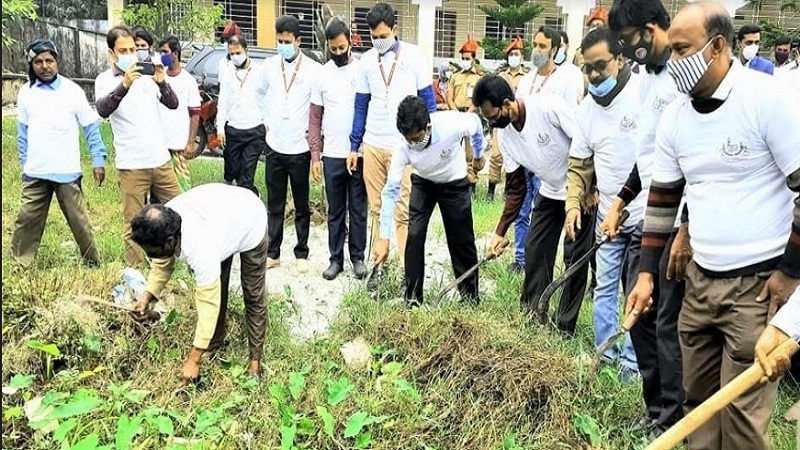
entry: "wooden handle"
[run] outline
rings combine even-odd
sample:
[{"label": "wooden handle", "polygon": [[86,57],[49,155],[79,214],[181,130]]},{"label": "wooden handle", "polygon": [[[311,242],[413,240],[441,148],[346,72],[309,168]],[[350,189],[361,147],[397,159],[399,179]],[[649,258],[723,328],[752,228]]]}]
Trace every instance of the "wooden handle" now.
[{"label": "wooden handle", "polygon": [[125,311],[130,312],[135,312],[134,308],[129,307],[104,300],[97,297],[89,296],[84,295],[84,296],[79,297],[79,301],[86,301],[102,305],[111,307]]},{"label": "wooden handle", "polygon": [[630,212],[626,209],[625,209],[621,212],[619,220],[619,226],[623,226],[630,216]]},{"label": "wooden handle", "polygon": [[[695,431],[707,421],[734,400],[760,382],[764,374],[763,370],[757,362],[727,384],[666,431],[657,439],[647,446],[645,450],[669,450],[680,444],[684,439]],[[791,356],[799,350],[800,346],[794,339],[789,339],[774,349],[769,356],[784,355]]]},{"label": "wooden handle", "polygon": [[627,332],[631,330],[631,329],[635,324],[638,319],[639,315],[636,315],[631,312],[626,317],[622,325],[622,329]]}]

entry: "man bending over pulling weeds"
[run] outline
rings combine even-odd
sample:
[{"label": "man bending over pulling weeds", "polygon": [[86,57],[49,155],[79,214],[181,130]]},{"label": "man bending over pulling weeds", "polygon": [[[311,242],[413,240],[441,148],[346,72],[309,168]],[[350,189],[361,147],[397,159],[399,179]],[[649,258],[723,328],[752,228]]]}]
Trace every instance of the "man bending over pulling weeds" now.
[{"label": "man bending over pulling weeds", "polygon": [[260,362],[268,319],[265,303],[265,278],[267,251],[267,215],[263,204],[252,191],[222,184],[207,184],[190,190],[164,205],[148,205],[132,220],[132,238],[152,260],[150,273],[144,295],[135,308],[143,316],[152,300],[160,294],[173,272],[176,258],[181,258],[187,262],[196,277],[195,300],[198,318],[192,350],[184,365],[181,378],[184,383],[198,380],[201,357],[206,352],[217,350],[223,345],[226,330],[225,321],[232,256],[239,253],[241,262],[241,282],[244,298],[250,360],[249,370],[252,377],[259,377],[261,370]]}]

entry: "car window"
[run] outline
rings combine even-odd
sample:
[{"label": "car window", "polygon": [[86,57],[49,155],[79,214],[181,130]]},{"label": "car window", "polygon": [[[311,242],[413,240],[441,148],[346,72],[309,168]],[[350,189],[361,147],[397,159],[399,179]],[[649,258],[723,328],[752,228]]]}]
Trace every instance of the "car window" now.
[{"label": "car window", "polygon": [[202,71],[206,76],[210,76],[214,77],[218,76],[219,63],[228,53],[224,51],[213,51],[209,56],[205,58],[203,62]]}]

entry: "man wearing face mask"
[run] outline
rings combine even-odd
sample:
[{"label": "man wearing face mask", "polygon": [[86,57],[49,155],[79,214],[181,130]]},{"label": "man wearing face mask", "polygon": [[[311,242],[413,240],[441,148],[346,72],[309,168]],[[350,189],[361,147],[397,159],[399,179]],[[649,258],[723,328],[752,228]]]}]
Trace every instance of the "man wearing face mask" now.
[{"label": "man wearing face mask", "polygon": [[737,36],[739,51],[739,60],[745,67],[772,75],[774,72],[774,64],[768,60],[758,55],[760,49],[761,37],[761,27],[754,25],[744,25],[739,30]]},{"label": "man wearing face mask", "polygon": [[[618,0],[613,3],[609,15],[609,26],[620,38],[625,56],[645,68],[641,74],[639,139],[636,145],[638,152],[635,165],[600,226],[601,232],[609,234],[612,239],[616,238],[620,215],[627,204],[636,198],[646,196],[650,186],[655,146],[655,135],[662,113],[679,94],[676,86],[666,67],[670,52],[668,35],[670,17],[660,0]],[[675,222],[668,247],[673,247],[672,257],[668,251],[662,254],[651,313],[641,315],[630,333],[643,383],[643,394],[646,410],[638,425],[651,436],[659,435],[682,417],[683,392],[681,374],[681,360],[677,324],[684,292],[683,271],[675,269],[682,265],[677,256],[681,253],[690,259],[691,250],[688,244],[688,223]],[[642,225],[640,221],[631,246],[637,248],[641,247],[640,236]],[[637,264],[631,260],[630,268]]]},{"label": "man wearing face mask", "polygon": [[777,38],[774,44],[774,53],[775,63],[774,61],[775,72],[788,70],[791,66],[790,56],[791,48],[791,39],[788,35]]},{"label": "man wearing face mask", "polygon": [[[425,243],[429,221],[434,208],[438,205],[441,213],[455,277],[459,277],[478,262],[473,229],[470,190],[462,140],[469,139],[474,147],[476,171],[481,170],[484,160],[482,153],[485,145],[481,121],[476,114],[452,111],[430,114],[425,101],[415,96],[408,96],[400,103],[396,120],[398,129],[407,143],[393,153],[387,182],[382,192],[383,198],[380,217],[380,239],[376,243],[373,253],[374,263],[379,266],[387,260],[394,215],[406,166],[413,168],[410,207],[409,237],[405,258],[405,299],[415,305],[421,305],[423,298]],[[457,286],[463,301],[478,302],[478,271]]]},{"label": "man wearing face mask", "polygon": [[136,55],[139,62],[152,62],[152,47],[154,43],[154,38],[144,27],[136,26],[131,29],[133,35],[136,48]]},{"label": "man wearing face mask", "polygon": [[[472,104],[471,99],[475,85],[483,73],[477,63],[478,42],[470,36],[462,45],[459,50],[461,58],[459,62],[460,70],[451,77],[448,88],[448,104],[450,110],[456,110],[462,112],[467,112],[470,108]],[[471,191],[474,196],[478,177],[472,168],[473,152],[469,140],[465,140],[465,149],[468,172],[468,177],[471,187]]]},{"label": "man wearing face mask", "polygon": [[143,206],[145,197],[151,191],[163,202],[169,201],[181,192],[176,176],[169,164],[170,157],[160,111],[161,105],[171,109],[177,109],[180,100],[167,81],[164,66],[156,65],[154,76],[141,76],[133,34],[124,25],[110,28],[107,34],[108,55],[113,64],[110,69],[98,75],[95,84],[96,110],[101,117],[110,119],[114,138],[115,160],[120,188],[122,192],[123,234],[125,249],[125,262],[129,265],[144,265],[146,256],[131,238],[130,222]]},{"label": "man wearing face mask", "polygon": [[516,91],[523,96],[533,95],[542,92],[550,93],[562,97],[570,108],[577,108],[583,95],[583,83],[578,81],[569,71],[563,69],[555,63],[554,59],[561,45],[561,36],[558,30],[547,27],[541,27],[534,36],[533,42],[534,46],[531,56],[531,60],[535,70],[521,78]]},{"label": "man wearing face mask", "polygon": [[[646,313],[661,257],[679,210],[681,192],[686,188],[686,202],[691,208],[689,225],[694,257],[686,270],[686,290],[679,318],[679,337],[683,360],[683,384],[686,390],[685,409],[688,413],[753,364],[756,341],[770,319],[800,283],[800,153],[800,95],[786,90],[767,76],[745,68],[732,55],[734,35],[731,17],[720,3],[702,2],[685,6],[674,19],[668,33],[672,53],[666,67],[682,94],[663,113],[656,135],[656,154],[647,206],[638,282],[627,300],[626,311]],[[762,450],[770,448],[767,432],[779,385],[774,382],[749,389],[689,436],[689,450]],[[744,191],[748,195],[730,195]]]},{"label": "man wearing face mask", "polygon": [[82,186],[82,171],[80,162],[79,127],[83,128],[93,161],[93,176],[99,187],[105,179],[105,161],[107,153],[99,130],[99,118],[88,103],[85,93],[76,83],[58,74],[58,52],[54,43],[47,39],[38,39],[27,45],[26,54],[29,66],[29,82],[22,86],[18,95],[18,110],[17,139],[22,178],[21,206],[15,224],[11,244],[11,253],[16,262],[28,267],[34,261],[45,226],[53,194],[57,197],[61,209],[78,244],[83,259],[90,264],[99,264]]},{"label": "man wearing face mask", "polygon": [[[606,27],[588,33],[582,43],[585,60],[584,71],[590,78],[589,96],[582,102],[578,111],[578,125],[569,154],[565,231],[568,239],[573,239],[584,228],[595,229],[597,241],[601,238],[600,224],[609,212],[616,196],[625,183],[635,163],[640,125],[639,77],[631,76],[630,67],[623,55],[618,36]],[[597,268],[593,310],[596,346],[600,345],[619,329],[619,287],[627,254],[630,261],[635,261],[631,243],[640,230],[636,227],[642,217],[645,199],[641,196],[628,204],[629,218],[616,237],[599,248],[596,254]],[[637,364],[630,338],[626,338],[622,348],[612,347],[602,357],[608,363],[619,362],[621,379],[628,384],[638,376]],[[595,179],[600,196],[596,223],[585,223],[582,218],[585,207],[584,195]],[[633,286],[623,279],[623,288]]]},{"label": "man wearing face mask", "polygon": [[177,37],[170,36],[159,43],[161,61],[167,69],[167,79],[178,97],[179,103],[178,108],[173,110],[162,106],[161,111],[167,142],[171,155],[171,162],[183,193],[191,187],[191,178],[188,161],[195,156],[195,141],[199,125],[199,116],[201,101],[197,82],[192,75],[182,69],[180,60],[181,50],[180,43]]},{"label": "man wearing face mask", "polygon": [[266,129],[263,116],[264,98],[260,82],[261,74],[258,67],[249,56],[247,38],[234,35],[229,38],[227,43],[228,53],[227,59],[231,65],[228,75],[220,78],[220,90],[217,108],[217,134],[220,144],[223,148],[224,168],[224,181],[252,191],[258,195],[258,189],[253,185],[259,157],[266,149],[265,137]]},{"label": "man wearing face mask", "polygon": [[588,84],[583,74],[578,66],[572,62],[567,62],[567,55],[569,51],[569,38],[567,33],[564,30],[560,31],[561,39],[561,45],[554,58],[554,62],[559,68],[559,70],[564,70],[570,74],[576,87],[582,87],[579,97],[582,100],[586,93],[586,88]]},{"label": "man wearing face mask", "polygon": [[233,256],[239,254],[241,265],[241,285],[245,309],[244,316],[248,337],[250,377],[258,378],[261,374],[261,359],[268,321],[265,293],[265,281],[267,238],[266,233],[267,219],[263,204],[258,197],[248,190],[217,183],[195,187],[164,205],[149,205],[140,211],[132,221],[133,237],[153,261],[144,293],[136,305],[134,319],[145,319],[152,302],[159,297],[174,271],[177,260],[186,261],[195,278],[194,297],[197,321],[192,347],[182,369],[181,385],[199,380],[202,356],[206,353],[221,350],[226,340],[226,314],[229,291],[229,282]]},{"label": "man wearing face mask", "polygon": [[[295,227],[297,235],[297,243],[294,248],[296,272],[305,273],[310,269],[308,262],[308,242],[311,214],[309,204],[309,171],[312,166],[310,149],[306,134],[308,129],[310,102],[312,87],[318,80],[320,64],[300,52],[300,23],[296,16],[285,15],[278,18],[275,24],[278,54],[266,60],[261,68],[260,89],[266,94],[265,113],[267,150],[266,174],[269,241],[268,258],[268,268],[279,266],[287,192],[290,184],[295,208]],[[319,160],[313,162],[313,174],[318,180],[321,170]]]},{"label": "man wearing face mask", "polygon": [[[361,73],[356,85],[355,111],[350,139],[351,145],[348,160],[348,170],[356,171],[359,151],[363,151],[364,179],[366,184],[371,214],[370,230],[377,230],[381,206],[381,193],[386,182],[393,152],[403,147],[407,143],[396,127],[398,105],[406,96],[416,95],[425,100],[429,112],[437,111],[430,69],[419,47],[396,39],[397,28],[394,9],[386,3],[376,3],[366,16],[372,38],[373,47],[361,57]],[[397,245],[401,260],[404,256],[408,232],[408,202],[410,191],[410,170],[406,169],[403,179],[395,215]],[[374,288],[379,279],[380,271],[376,271],[368,286]],[[370,238],[374,244],[380,234],[373,232]]]},{"label": "man wearing face mask", "polygon": [[[367,196],[363,178],[363,162],[360,157],[356,170],[351,173],[347,171],[346,159],[349,154],[349,135],[352,128],[356,90],[355,85],[360,68],[359,61],[352,56],[349,26],[344,22],[334,17],[325,29],[330,59],[323,67],[312,89],[308,131],[308,141],[314,166],[318,166],[322,154],[325,191],[328,207],[328,243],[330,255],[330,265],[322,274],[323,278],[333,281],[344,269],[344,242],[348,243],[349,256],[356,278],[361,279],[367,275],[368,270],[364,262],[367,234]],[[322,176],[317,172],[312,173],[318,183]],[[345,223],[345,217],[349,217],[349,227]]]},{"label": "man wearing face mask", "polygon": [[[489,252],[499,255],[503,252],[503,239],[512,222],[517,219],[527,199],[526,173],[542,173],[542,185],[537,197],[525,243],[525,278],[521,301],[522,307],[528,311],[532,320],[542,324],[548,321],[549,305],[539,303],[542,294],[553,278],[553,271],[565,213],[567,158],[576,125],[573,109],[567,106],[560,97],[550,94],[517,97],[507,82],[498,76],[486,76],[478,83],[473,101],[497,132],[506,170],[506,187],[505,206],[489,248]],[[567,280],[554,320],[559,330],[573,335],[585,290],[587,271],[584,270]],[[569,267],[574,260],[586,253],[592,242],[592,232],[586,228],[575,240],[565,240],[563,251],[565,265]],[[587,212],[582,219],[590,223],[594,219],[592,213]]]}]

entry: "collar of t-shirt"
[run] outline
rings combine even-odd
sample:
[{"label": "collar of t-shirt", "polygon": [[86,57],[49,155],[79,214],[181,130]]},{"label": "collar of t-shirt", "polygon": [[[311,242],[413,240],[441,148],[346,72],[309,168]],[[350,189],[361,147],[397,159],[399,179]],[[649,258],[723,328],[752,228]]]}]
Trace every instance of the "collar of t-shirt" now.
[{"label": "collar of t-shirt", "polygon": [[650,63],[646,64],[645,68],[648,73],[660,74],[666,67],[666,66],[671,54],[671,49],[667,48],[664,52],[660,61],[654,63]]},{"label": "collar of t-shirt", "polygon": [[398,53],[400,42],[400,40],[395,37],[395,42],[386,53],[385,53],[380,56],[384,56],[390,52],[394,52],[396,54]]},{"label": "collar of t-shirt", "polygon": [[739,73],[743,68],[740,62],[734,59],[726,75],[710,98],[692,98],[692,106],[698,113],[705,114],[713,112],[721,106],[727,99],[733,87],[735,81]]},{"label": "collar of t-shirt", "polygon": [[49,83],[46,83],[41,80],[37,78],[33,86],[43,89],[57,90],[61,86],[62,82],[61,78],[56,74],[56,78]]}]

